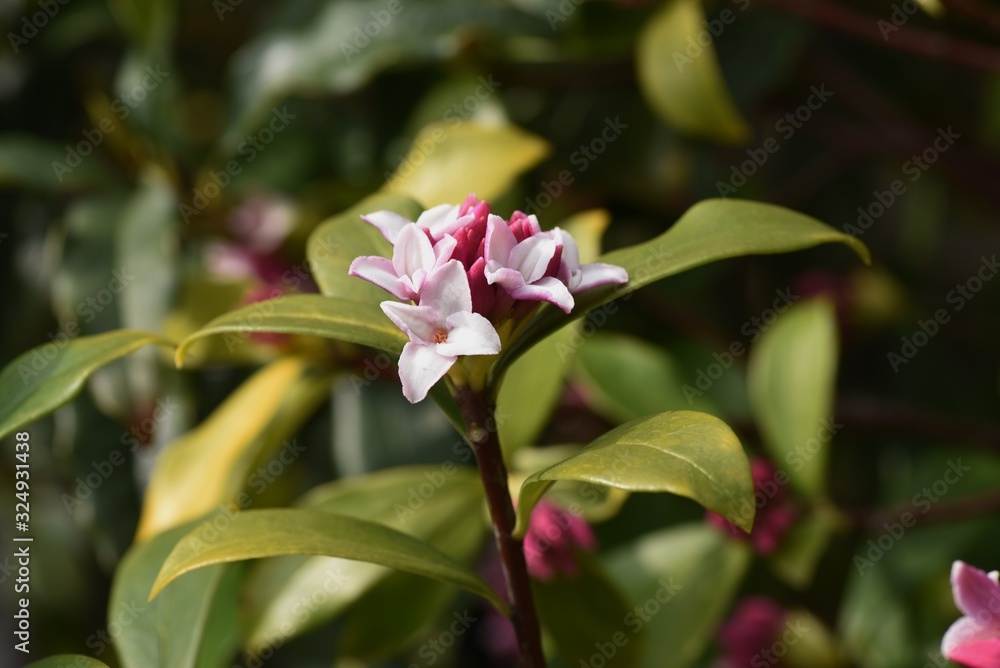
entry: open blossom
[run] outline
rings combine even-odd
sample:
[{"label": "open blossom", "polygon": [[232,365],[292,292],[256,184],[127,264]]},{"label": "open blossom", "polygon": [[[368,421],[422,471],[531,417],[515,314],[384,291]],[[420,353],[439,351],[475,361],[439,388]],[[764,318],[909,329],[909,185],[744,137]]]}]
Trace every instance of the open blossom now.
[{"label": "open blossom", "polygon": [[496,326],[507,321],[518,322],[529,316],[541,301],[547,301],[569,313],[574,306],[574,294],[602,285],[626,283],[629,277],[623,268],[599,263],[580,265],[576,243],[564,230],[542,231],[536,218],[516,211],[508,221],[492,213],[488,204],[470,195],[462,205],[440,205],[423,212],[415,222],[391,211],[376,211],[361,218],[376,227],[393,246],[392,258],[365,256],[354,259],[348,272],[381,287],[397,299],[411,303],[382,302],[383,310],[410,338],[398,363],[405,396],[412,402],[423,400],[432,385],[446,375],[460,356],[497,354],[502,344]]},{"label": "open blossom", "polygon": [[533,509],[523,545],[528,572],[536,579],[546,581],[550,580],[558,573],[569,576],[575,575],[579,568],[574,554],[576,550],[593,551],[596,546],[596,538],[592,530],[585,520],[543,499]]},{"label": "open blossom", "polygon": [[943,637],[941,650],[945,658],[971,668],[997,668],[1000,664],[1000,573],[994,571],[988,574],[961,561],[955,561],[950,575],[955,603],[964,616],[953,624]]}]

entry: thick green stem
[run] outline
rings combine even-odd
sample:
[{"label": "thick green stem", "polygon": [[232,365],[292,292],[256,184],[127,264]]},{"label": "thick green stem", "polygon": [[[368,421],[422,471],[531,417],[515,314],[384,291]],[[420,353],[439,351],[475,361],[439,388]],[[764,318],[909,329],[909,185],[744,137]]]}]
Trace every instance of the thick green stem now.
[{"label": "thick green stem", "polygon": [[458,387],[456,397],[463,419],[467,439],[473,449],[484,486],[497,544],[500,554],[508,597],[511,604],[511,620],[516,633],[521,668],[545,668],[538,619],[533,600],[522,543],[512,536],[516,517],[508,485],[508,474],[501,450],[491,403],[484,392]]}]

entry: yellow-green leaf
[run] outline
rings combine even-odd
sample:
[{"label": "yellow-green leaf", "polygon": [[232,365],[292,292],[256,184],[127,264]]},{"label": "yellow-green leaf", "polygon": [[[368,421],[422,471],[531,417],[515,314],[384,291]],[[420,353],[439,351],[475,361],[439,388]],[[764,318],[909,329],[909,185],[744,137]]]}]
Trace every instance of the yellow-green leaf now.
[{"label": "yellow-green leaf", "polygon": [[471,192],[484,200],[492,199],[507,190],[518,175],[539,163],[549,152],[548,144],[543,140],[514,126],[500,123],[469,122],[456,125],[442,122],[427,126],[418,133],[408,154],[387,183],[386,188],[389,192],[412,197],[429,208],[442,203],[461,203]]},{"label": "yellow-green leaf", "polygon": [[[700,38],[706,34],[705,17],[700,0],[668,0],[650,20],[640,35],[637,46],[637,64],[640,87],[656,113],[665,121],[682,132],[727,143],[743,143],[751,131],[730,97],[712,44],[702,45]],[[693,43],[698,49],[696,53],[691,53]]]},{"label": "yellow-green leaf", "polygon": [[751,406],[759,424],[766,448],[773,459],[788,470],[793,485],[802,493],[815,497],[823,495],[831,439],[836,431],[833,420],[838,344],[836,316],[833,304],[823,298],[794,305],[764,333],[751,352],[748,368],[748,388]]},{"label": "yellow-green leaf", "polygon": [[0,438],[54,411],[74,398],[81,390],[85,381],[94,371],[147,345],[154,344],[173,346],[173,342],[156,334],[133,330],[120,330],[66,341],[54,341],[26,352],[8,364],[0,374]]},{"label": "yellow-green leaf", "polygon": [[398,354],[407,340],[406,336],[388,319],[377,305],[312,294],[295,294],[248,305],[225,314],[213,320],[200,330],[187,337],[177,348],[176,361],[178,366],[182,366],[185,352],[192,342],[207,336],[222,334],[232,337],[236,343],[247,338],[250,333],[265,332],[320,336],[365,345]]},{"label": "yellow-green leaf", "polygon": [[275,556],[301,554],[330,556],[373,563],[452,584],[485,598],[505,615],[508,607],[492,588],[475,573],[427,543],[377,523],[315,510],[279,509],[247,511],[234,515],[225,530],[217,531],[209,525],[197,529],[182,539],[167,558],[150,593],[151,601],[171,582],[187,572],[215,564]]},{"label": "yellow-green leaf", "polygon": [[528,477],[522,485],[518,500],[516,534],[523,537],[531,511],[548,488],[559,480],[577,480],[637,492],[668,492],[689,498],[736,523],[749,532],[754,519],[741,510],[748,504],[753,507],[753,483],[748,460],[737,437],[724,422],[707,414],[690,411],[662,413],[633,421],[608,432],[577,453]]},{"label": "yellow-green leaf", "polygon": [[808,216],[778,206],[743,200],[709,199],[694,205],[666,232],[648,242],[620,249],[603,255],[600,261],[622,266],[628,271],[630,281],[626,284],[595,289],[576,296],[576,306],[569,316],[551,305],[543,305],[524,331],[503,350],[494,368],[494,376],[536,342],[590,310],[656,281],[711,262],[738,256],[792,252],[827,243],[844,243],[856,252],[865,262],[869,261],[868,249],[857,239],[834,229]]},{"label": "yellow-green leaf", "polygon": [[237,497],[247,483],[247,476],[253,465],[263,454],[293,435],[328,393],[332,374],[316,367],[306,359],[286,356],[259,371],[226,399],[202,424],[167,446],[156,462],[146,493],[136,540],[144,540],[171,527],[202,516]]},{"label": "yellow-green leaf", "polygon": [[96,659],[82,655],[74,655],[65,654],[49,657],[27,665],[25,668],[109,668],[106,664]]}]

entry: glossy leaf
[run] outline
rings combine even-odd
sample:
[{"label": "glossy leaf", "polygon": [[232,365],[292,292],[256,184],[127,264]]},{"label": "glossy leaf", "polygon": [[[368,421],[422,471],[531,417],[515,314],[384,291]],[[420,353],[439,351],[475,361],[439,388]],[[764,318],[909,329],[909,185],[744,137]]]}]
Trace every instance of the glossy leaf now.
[{"label": "glossy leaf", "polygon": [[711,199],[700,202],[691,208],[666,232],[647,242],[606,253],[599,260],[626,268],[630,279],[627,284],[595,289],[577,296],[574,311],[568,315],[554,307],[544,305],[518,338],[504,350],[494,368],[494,376],[538,341],[589,311],[653,282],[714,261],[746,255],[781,253],[801,250],[825,243],[844,243],[854,250],[865,262],[869,261],[868,250],[860,241],[807,216],[778,206],[742,200]]},{"label": "glossy leaf", "polygon": [[283,509],[279,510],[252,510],[235,515],[225,531],[216,532],[214,540],[205,540],[207,526],[196,529],[179,542],[164,564],[150,594],[152,600],[169,584],[181,575],[214,564],[283,555],[304,554],[331,556],[377,564],[442,581],[467,590],[485,598],[499,610],[506,612],[507,606],[480,577],[439,550],[407,535],[376,523],[317,510]]},{"label": "glossy leaf", "polygon": [[75,397],[81,390],[85,381],[94,371],[147,345],[154,344],[173,346],[172,342],[156,334],[132,330],[119,330],[103,334],[49,343],[26,352],[9,363],[0,374],[0,438],[54,411]]},{"label": "glossy leaf", "polygon": [[578,480],[638,492],[669,492],[689,498],[737,523],[749,532],[754,518],[741,515],[741,507],[748,502],[753,505],[753,485],[748,461],[737,437],[725,423],[710,415],[689,411],[678,411],[658,414],[628,423],[604,434],[582,450],[559,463],[541,470],[528,477],[522,485],[518,500],[516,534],[523,535],[531,510],[549,487],[559,480]]},{"label": "glossy leaf", "polygon": [[574,665],[589,665],[594,654],[601,655],[600,647],[610,643],[615,650],[614,655],[604,664],[610,668],[632,668],[638,665],[645,650],[646,638],[640,623],[629,623],[632,619],[639,620],[632,611],[632,606],[598,561],[590,555],[580,554],[576,557],[581,570],[573,577],[559,576],[548,582],[533,581],[533,589],[542,627],[552,639],[559,657]]},{"label": "glossy leaf", "polygon": [[[467,467],[403,467],[340,480],[314,489],[302,502],[302,506],[380,523],[425,541],[461,562],[470,559],[480,544],[486,527],[484,514],[469,510],[482,507],[482,487],[475,472]],[[341,613],[382,582],[394,578],[393,571],[369,563],[326,557],[296,557],[272,558],[257,564],[247,582],[249,628],[248,645],[252,648],[263,647],[273,636],[290,637],[323,623]],[[396,573],[403,579],[402,588],[408,588],[407,581],[421,582],[417,589],[444,588],[450,598],[455,590],[437,582]],[[310,601],[310,614],[306,619],[300,614],[303,601]],[[321,602],[312,601],[311,594],[322,589],[327,593]],[[384,613],[373,616],[384,633]]]},{"label": "glossy leaf", "polygon": [[327,395],[332,374],[316,368],[305,358],[283,357],[256,373],[234,392],[199,426],[167,446],[157,459],[146,492],[136,539],[144,540],[171,527],[202,516],[235,499],[247,484],[249,473],[255,462],[285,439],[291,438]]},{"label": "glossy leaf", "polygon": [[382,289],[347,273],[352,262],[357,256],[372,255],[391,257],[392,247],[375,227],[361,220],[361,215],[383,210],[392,211],[414,221],[424,209],[417,202],[402,196],[384,193],[378,193],[363,200],[356,205],[320,224],[312,233],[308,241],[307,254],[310,269],[322,293],[327,296],[353,300],[376,305],[381,302],[392,297]]},{"label": "glossy leaf", "polygon": [[[707,35],[704,11],[699,0],[670,0],[652,17],[639,36],[636,58],[640,87],[654,110],[662,119],[682,132],[728,143],[742,143],[748,139],[750,130],[734,103],[728,91],[712,44],[701,45],[701,36]],[[692,43],[699,50],[691,54]]]},{"label": "glossy leaf", "polygon": [[690,403],[682,390],[684,381],[671,356],[659,347],[627,335],[612,333],[597,333],[579,350],[577,364],[587,395],[600,412],[616,421],[623,422],[666,410],[692,409],[716,413],[708,402],[696,395]]},{"label": "glossy leaf", "polygon": [[200,330],[186,338],[177,348],[176,359],[178,366],[183,366],[184,355],[191,343],[203,337],[222,334],[231,337],[232,342],[237,345],[247,338],[248,333],[266,332],[320,336],[365,345],[398,354],[407,340],[406,336],[388,319],[377,305],[370,305],[314,294],[295,294],[255,303],[236,309],[213,320]]},{"label": "glossy leaf", "polygon": [[50,657],[28,664],[24,668],[109,668],[106,664],[96,659],[82,655],[74,655],[64,654]]},{"label": "glossy leaf", "polygon": [[[124,668],[208,668],[198,661],[204,645],[219,642],[232,634],[228,631],[211,637],[205,632],[217,598],[228,596],[235,600],[237,592],[234,587],[222,588],[227,571],[234,567],[221,565],[203,569],[179,582],[154,600],[148,600],[149,591],[164,560],[181,538],[198,524],[191,523],[169,530],[133,547],[126,555],[116,570],[108,610],[109,628],[121,628],[120,634],[115,640],[114,646]],[[234,616],[228,622],[234,626],[238,622]],[[229,647],[230,654],[236,647]]]},{"label": "glossy leaf", "polygon": [[794,305],[763,334],[751,352],[748,367],[748,386],[752,409],[760,427],[765,444],[772,459],[787,466],[792,483],[800,492],[813,497],[823,496],[830,443],[835,430],[833,416],[838,348],[837,324],[834,306],[826,300],[818,299]]},{"label": "glossy leaf", "polygon": [[647,647],[641,662],[632,665],[637,668],[660,668],[669,655],[671,668],[686,668],[694,663],[713,639],[719,624],[729,608],[752,561],[752,551],[748,544],[731,540],[712,527],[702,524],[679,526],[647,535],[608,554],[603,561],[632,606],[632,614],[626,620],[626,627],[643,629],[647,639]]},{"label": "glossy leaf", "polygon": [[495,123],[478,123],[469,122],[461,124],[439,123],[425,127],[415,138],[410,152],[387,182],[387,191],[412,197],[429,208],[442,203],[460,203],[472,192],[481,199],[489,201],[507,190],[519,174],[536,165],[547,155],[549,148],[545,141],[514,126]]}]

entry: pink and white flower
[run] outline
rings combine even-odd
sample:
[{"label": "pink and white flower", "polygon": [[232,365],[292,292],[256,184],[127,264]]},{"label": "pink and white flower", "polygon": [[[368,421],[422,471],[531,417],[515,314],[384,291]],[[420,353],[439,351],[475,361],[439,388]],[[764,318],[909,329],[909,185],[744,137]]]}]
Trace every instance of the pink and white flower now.
[{"label": "pink and white flower", "polygon": [[392,260],[378,256],[363,256],[355,259],[349,269],[349,274],[362,278],[382,288],[397,298],[405,300],[417,300],[430,273],[449,261],[456,245],[455,239],[447,235],[433,245],[425,232],[414,223],[407,223],[395,236],[395,243]]},{"label": "pink and white flower", "polygon": [[471,194],[461,206],[440,205],[423,212],[414,222],[392,211],[378,211],[362,216],[394,246],[392,258],[365,256],[354,259],[348,272],[381,287],[396,298],[411,303],[382,302],[383,311],[411,338],[398,362],[405,395],[412,402],[423,400],[432,385],[447,373],[461,355],[497,355],[502,344],[494,325],[521,321],[536,309],[537,302],[548,301],[569,314],[576,303],[572,295],[601,285],[626,283],[629,277],[623,268],[605,264],[580,265],[577,247],[571,236],[563,230],[542,231],[536,217],[515,211],[509,222],[491,213],[489,205]]},{"label": "pink and white flower", "polygon": [[483,316],[472,312],[471,296],[464,269],[458,260],[451,260],[435,271],[431,272],[424,283],[419,305],[387,301],[381,303],[382,310],[410,339],[403,349],[399,362],[399,372],[404,395],[412,404],[423,400],[432,386],[448,372],[461,355],[492,355],[500,352],[501,342],[492,324]]},{"label": "pink and white flower", "polygon": [[572,577],[578,572],[579,568],[575,554],[578,550],[593,551],[597,544],[596,538],[591,528],[584,519],[546,500],[542,500],[533,509],[523,545],[527,567],[531,576],[539,580],[546,581],[550,580],[558,573]]},{"label": "pink and white flower", "polygon": [[964,615],[951,626],[943,637],[941,651],[945,658],[971,668],[997,668],[1000,664],[1000,573],[994,571],[988,574],[961,561],[954,561],[951,573],[951,581],[955,603]]}]

